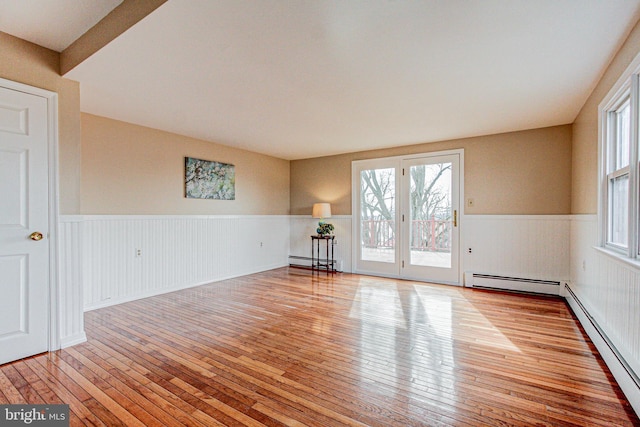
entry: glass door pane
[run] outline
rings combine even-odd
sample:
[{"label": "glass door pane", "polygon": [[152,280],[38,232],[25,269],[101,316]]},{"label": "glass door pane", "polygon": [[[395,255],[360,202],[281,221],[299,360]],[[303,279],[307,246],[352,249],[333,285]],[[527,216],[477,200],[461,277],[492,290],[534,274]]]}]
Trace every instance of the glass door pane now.
[{"label": "glass door pane", "polygon": [[451,239],[453,223],[453,212],[451,200],[451,173],[452,165],[449,161],[443,163],[415,165],[409,168],[410,193],[409,215],[410,239],[410,252],[409,261],[411,265],[451,268]]},{"label": "glass door pane", "polygon": [[354,193],[354,239],[355,270],[360,273],[398,277],[399,272],[399,263],[397,211],[398,171],[399,159],[380,159],[354,163],[353,177]]},{"label": "glass door pane", "polygon": [[395,168],[385,168],[383,169],[375,169],[363,170],[360,174],[361,195],[360,212],[361,260],[390,263],[394,263],[396,258],[395,204]]}]

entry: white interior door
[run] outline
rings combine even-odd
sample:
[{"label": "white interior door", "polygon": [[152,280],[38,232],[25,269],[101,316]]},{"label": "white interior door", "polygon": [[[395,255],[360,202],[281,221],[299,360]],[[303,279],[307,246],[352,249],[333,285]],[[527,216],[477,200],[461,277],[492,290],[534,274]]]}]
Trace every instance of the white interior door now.
[{"label": "white interior door", "polygon": [[402,157],[357,161],[352,165],[353,191],[354,269],[355,273],[378,275],[444,283],[460,284],[459,248],[460,234],[459,230],[461,189],[461,149],[448,152]]},{"label": "white interior door", "polygon": [[48,133],[48,106],[46,98],[0,87],[0,311],[0,364],[49,350],[49,206]]}]

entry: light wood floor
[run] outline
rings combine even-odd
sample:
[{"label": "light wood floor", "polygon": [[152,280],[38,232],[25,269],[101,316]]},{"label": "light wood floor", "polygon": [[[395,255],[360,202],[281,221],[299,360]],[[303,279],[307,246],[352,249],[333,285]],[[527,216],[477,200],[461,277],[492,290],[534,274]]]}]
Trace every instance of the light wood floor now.
[{"label": "light wood floor", "polygon": [[177,425],[302,425],[443,426],[514,425],[603,426],[640,424],[602,360],[562,300],[433,285],[355,275],[312,275],[309,271],[284,268],[85,313],[88,342],[63,350],[0,366],[0,403],[70,403],[72,425],[172,426]]}]

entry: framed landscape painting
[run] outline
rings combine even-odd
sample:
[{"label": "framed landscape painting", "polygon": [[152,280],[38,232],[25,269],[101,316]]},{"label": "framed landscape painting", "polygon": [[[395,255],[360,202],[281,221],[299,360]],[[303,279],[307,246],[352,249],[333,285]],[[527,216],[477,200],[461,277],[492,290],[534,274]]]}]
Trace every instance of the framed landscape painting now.
[{"label": "framed landscape painting", "polygon": [[235,200],[235,165],[187,157],[185,157],[185,194],[186,198],[210,199],[223,200]]}]

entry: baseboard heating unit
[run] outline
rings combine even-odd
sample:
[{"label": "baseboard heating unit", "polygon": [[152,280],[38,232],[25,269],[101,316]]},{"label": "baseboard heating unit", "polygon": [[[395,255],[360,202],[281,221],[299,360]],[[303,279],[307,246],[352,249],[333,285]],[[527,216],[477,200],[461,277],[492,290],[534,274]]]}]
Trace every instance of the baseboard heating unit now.
[{"label": "baseboard heating unit", "polygon": [[308,257],[289,255],[289,266],[294,267],[311,268],[312,258]]},{"label": "baseboard heating unit", "polygon": [[560,295],[561,286],[559,281],[553,281],[532,279],[502,276],[470,272],[465,272],[465,285],[470,287],[503,290],[522,292],[537,293],[555,295]]},{"label": "baseboard heating unit", "polygon": [[[289,255],[289,266],[291,267],[307,269],[311,269],[312,265],[312,258],[308,257],[301,256]],[[337,259],[336,264],[336,271],[343,272],[342,261]],[[320,258],[318,261],[322,263],[326,263],[330,261],[325,258]]]},{"label": "baseboard heating unit", "polygon": [[640,378],[633,368],[625,359],[616,346],[596,320],[589,312],[572,289],[571,286],[566,286],[565,290],[567,302],[578,319],[589,337],[596,347],[636,413],[640,415]]}]

